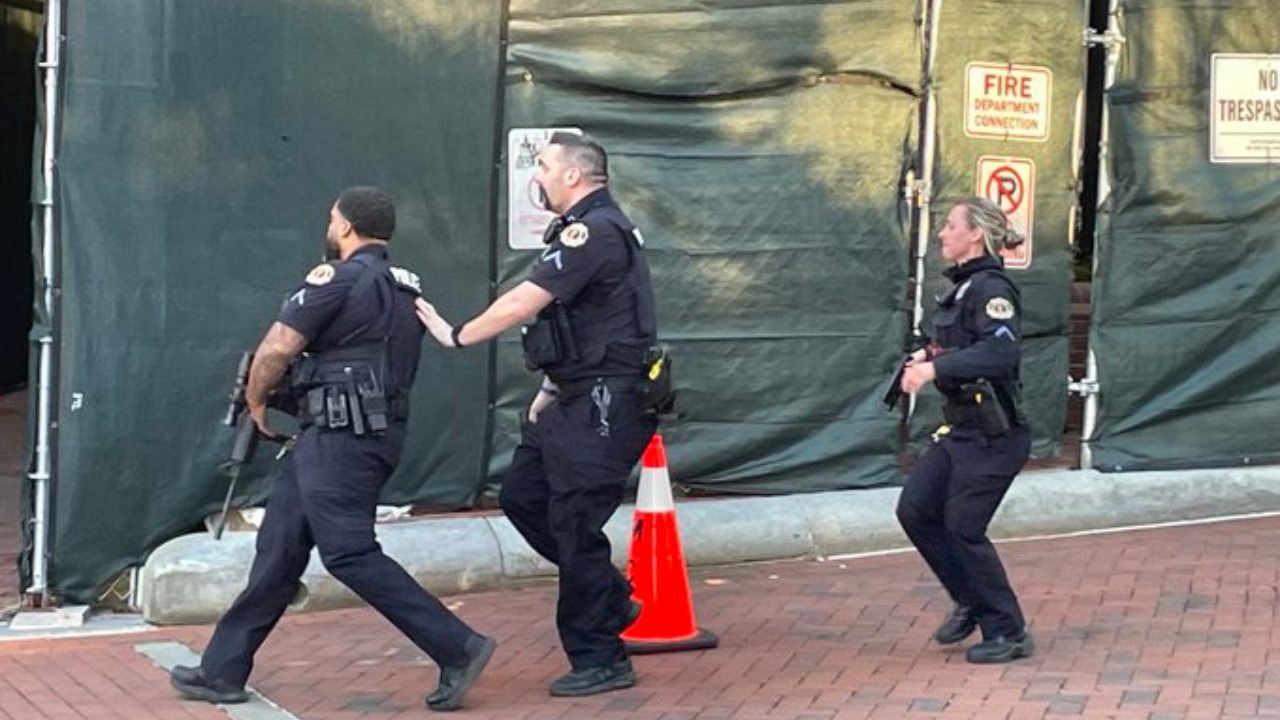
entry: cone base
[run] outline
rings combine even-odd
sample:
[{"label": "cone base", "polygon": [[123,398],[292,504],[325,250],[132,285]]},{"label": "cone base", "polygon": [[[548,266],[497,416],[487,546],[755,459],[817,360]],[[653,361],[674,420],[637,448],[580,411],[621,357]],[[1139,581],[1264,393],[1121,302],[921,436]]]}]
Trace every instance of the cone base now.
[{"label": "cone base", "polygon": [[645,641],[624,639],[627,652],[633,655],[706,649],[718,647],[718,636],[713,632],[699,628],[697,634],[690,638],[674,640]]}]

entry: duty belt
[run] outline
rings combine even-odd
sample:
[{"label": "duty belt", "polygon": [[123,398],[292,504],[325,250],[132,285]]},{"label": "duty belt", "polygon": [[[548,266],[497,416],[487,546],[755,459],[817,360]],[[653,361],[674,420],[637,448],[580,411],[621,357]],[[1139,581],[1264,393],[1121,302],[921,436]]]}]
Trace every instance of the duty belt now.
[{"label": "duty belt", "polygon": [[408,397],[400,396],[387,399],[361,398],[358,392],[354,399],[347,388],[339,386],[323,386],[309,390],[299,403],[298,419],[302,427],[315,426],[328,429],[351,429],[356,435],[379,434],[385,429],[388,422],[408,420],[410,405]]},{"label": "duty belt", "polygon": [[943,407],[943,416],[947,423],[953,425],[979,425],[981,422],[978,405],[966,404],[951,402],[947,402]]}]

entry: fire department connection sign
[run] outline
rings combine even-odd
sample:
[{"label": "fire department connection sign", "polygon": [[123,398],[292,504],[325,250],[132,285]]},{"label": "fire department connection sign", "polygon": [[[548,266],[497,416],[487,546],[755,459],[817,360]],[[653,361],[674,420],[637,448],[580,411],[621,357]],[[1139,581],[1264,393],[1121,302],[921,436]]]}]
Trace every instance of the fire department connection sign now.
[{"label": "fire department connection sign", "polygon": [[965,98],[965,134],[970,137],[986,137],[1018,141],[1045,141],[1049,138],[1051,109],[1052,74],[1049,68],[1040,66],[971,62],[966,67]]},{"label": "fire department connection sign", "polygon": [[993,156],[981,156],[977,164],[975,195],[987,198],[1000,207],[1009,216],[1012,226],[1025,237],[1025,243],[1012,250],[1000,250],[1007,269],[1024,269],[1030,267],[1032,256],[1035,185],[1035,165],[1031,159]]},{"label": "fire department connection sign", "polygon": [[553,133],[563,131],[582,134],[579,128],[525,128],[509,130],[507,151],[508,165],[508,246],[514,250],[539,250],[543,248],[542,237],[554,214],[541,206],[537,184],[533,181],[538,171],[536,159],[539,152],[545,147]]},{"label": "fire department connection sign", "polygon": [[1211,58],[1210,125],[1210,160],[1214,163],[1280,163],[1280,55],[1252,54],[1213,54]]}]

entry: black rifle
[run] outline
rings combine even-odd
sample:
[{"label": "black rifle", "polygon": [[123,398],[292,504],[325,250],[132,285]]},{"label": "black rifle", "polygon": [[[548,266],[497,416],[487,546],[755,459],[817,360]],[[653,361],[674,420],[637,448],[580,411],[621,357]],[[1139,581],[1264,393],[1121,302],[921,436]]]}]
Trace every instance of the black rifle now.
[{"label": "black rifle", "polygon": [[232,389],[229,395],[229,403],[222,425],[235,428],[235,436],[229,460],[220,467],[230,480],[223,505],[212,530],[214,540],[220,540],[225,527],[230,506],[242,467],[253,460],[259,440],[283,443],[285,438],[264,435],[259,431],[253,418],[247,410],[246,392],[254,354],[246,351],[241,357]]}]

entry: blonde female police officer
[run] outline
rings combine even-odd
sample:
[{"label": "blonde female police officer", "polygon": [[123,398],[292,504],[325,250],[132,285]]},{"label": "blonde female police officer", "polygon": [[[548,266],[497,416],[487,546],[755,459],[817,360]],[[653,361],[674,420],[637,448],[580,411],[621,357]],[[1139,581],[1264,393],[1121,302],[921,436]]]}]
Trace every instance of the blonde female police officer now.
[{"label": "blonde female police officer", "polygon": [[980,627],[984,639],[966,651],[971,663],[1003,663],[1033,654],[1033,642],[1001,561],[986,534],[989,522],[1030,453],[1030,431],[1020,411],[1021,304],[1018,288],[1004,271],[999,249],[1015,247],[1023,241],[1001,210],[988,200],[972,197],[953,205],[939,234],[942,256],[953,265],[943,273],[955,284],[939,302],[933,317],[934,335],[929,344],[909,357],[901,383],[902,392],[914,393],[932,381],[945,398],[944,415],[947,421],[915,466],[901,494],[896,513],[903,529],[956,604],[951,614],[936,631],[934,640],[943,645],[961,642]]}]

